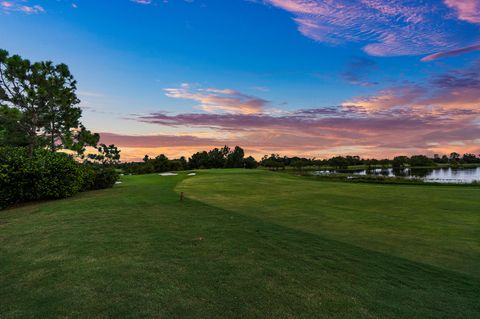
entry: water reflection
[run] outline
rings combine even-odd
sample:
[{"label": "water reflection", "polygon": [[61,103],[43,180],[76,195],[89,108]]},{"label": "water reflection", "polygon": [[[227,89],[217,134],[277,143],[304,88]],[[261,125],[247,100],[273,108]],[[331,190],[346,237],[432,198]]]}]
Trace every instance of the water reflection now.
[{"label": "water reflection", "polygon": [[471,183],[475,181],[480,181],[480,167],[474,168],[452,168],[413,168],[397,169],[387,168],[364,170],[327,170],[314,172],[315,175],[326,175],[334,173],[344,173],[354,175],[361,175],[359,176],[372,175],[391,177],[418,178],[428,182],[451,183]]}]

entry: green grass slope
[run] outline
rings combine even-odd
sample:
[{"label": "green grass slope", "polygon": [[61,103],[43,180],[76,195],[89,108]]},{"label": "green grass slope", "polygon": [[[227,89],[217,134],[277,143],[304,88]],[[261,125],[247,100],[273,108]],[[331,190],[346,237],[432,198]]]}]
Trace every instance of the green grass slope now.
[{"label": "green grass slope", "polygon": [[[200,172],[198,176],[161,177],[157,175],[125,177],[122,184],[110,190],[86,193],[68,200],[35,204],[0,212],[0,318],[48,318],[52,317],[127,318],[461,318],[480,317],[480,195],[480,189],[476,188],[359,184],[323,182],[263,171],[222,170]],[[185,192],[186,199],[180,203],[178,192]]]}]

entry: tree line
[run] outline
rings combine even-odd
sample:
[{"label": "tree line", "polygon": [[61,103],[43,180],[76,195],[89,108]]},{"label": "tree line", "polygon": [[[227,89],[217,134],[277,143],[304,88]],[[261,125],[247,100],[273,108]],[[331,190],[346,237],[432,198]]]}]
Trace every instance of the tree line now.
[{"label": "tree line", "polygon": [[202,169],[227,168],[240,168],[253,169],[258,167],[258,162],[251,156],[245,157],[245,152],[241,147],[236,146],[232,149],[227,146],[220,148],[215,148],[209,151],[203,151],[192,154],[189,158],[181,157],[177,159],[170,159],[164,154],[151,158],[147,155],[143,158],[143,162],[118,163],[117,167],[121,169],[126,173],[135,174],[140,174],[157,173],[171,171]]},{"label": "tree line", "polygon": [[452,153],[448,156],[446,155],[429,157],[425,155],[401,156],[397,156],[392,159],[386,159],[362,158],[359,156],[336,156],[326,159],[281,156],[277,154],[265,155],[259,162],[251,156],[245,157],[245,152],[239,145],[232,149],[227,146],[206,151],[202,151],[192,154],[188,159],[184,156],[174,159],[169,159],[166,155],[162,154],[155,157],[145,156],[142,162],[130,162],[117,164],[116,167],[123,170],[126,174],[144,174],[186,170],[203,169],[236,168],[254,169],[260,166],[272,170],[280,170],[290,167],[298,169],[302,169],[310,167],[329,167],[337,169],[348,169],[349,167],[362,166],[366,168],[389,167],[395,168],[418,167],[430,167],[440,164],[447,164],[452,166],[456,166],[466,164],[480,164],[480,156],[468,153],[461,155],[457,153]]},{"label": "tree line", "polygon": [[401,156],[397,156],[392,159],[386,159],[362,158],[359,156],[336,156],[326,159],[294,157],[281,156],[277,154],[265,155],[259,163],[259,165],[273,170],[284,169],[287,167],[293,167],[299,169],[307,167],[331,167],[337,169],[346,169],[353,166],[363,166],[367,168],[382,167],[404,168],[407,167],[427,167],[434,166],[438,164],[447,164],[452,166],[456,166],[466,164],[480,164],[480,155],[477,155],[469,153],[461,155],[453,151],[449,156],[445,155],[441,156],[436,153],[432,158],[425,155]]}]

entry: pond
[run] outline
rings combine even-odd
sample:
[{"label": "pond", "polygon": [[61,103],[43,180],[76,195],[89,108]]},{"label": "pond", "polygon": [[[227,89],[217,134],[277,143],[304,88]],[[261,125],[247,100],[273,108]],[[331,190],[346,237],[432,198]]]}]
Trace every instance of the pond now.
[{"label": "pond", "polygon": [[366,170],[331,170],[315,171],[313,175],[324,175],[340,173],[345,174],[345,173],[360,176],[373,175],[389,177],[417,178],[427,182],[448,183],[471,183],[475,181],[480,182],[480,167],[472,168],[452,168],[416,168],[394,169],[390,168]]}]

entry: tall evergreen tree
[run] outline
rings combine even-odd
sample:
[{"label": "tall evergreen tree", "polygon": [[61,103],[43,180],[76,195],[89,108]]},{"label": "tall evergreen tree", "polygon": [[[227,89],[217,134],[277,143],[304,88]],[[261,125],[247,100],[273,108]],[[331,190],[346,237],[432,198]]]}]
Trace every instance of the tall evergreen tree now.
[{"label": "tall evergreen tree", "polygon": [[22,114],[19,124],[27,135],[30,155],[36,147],[47,147],[52,151],[63,148],[68,148],[83,151],[85,144],[92,143],[99,140],[81,125],[80,118],[82,114],[81,109],[77,106],[80,102],[76,95],[76,81],[65,64],[54,65],[51,61],[33,63],[16,55],[10,56],[8,52],[0,49],[0,103],[12,108],[18,109]]}]

